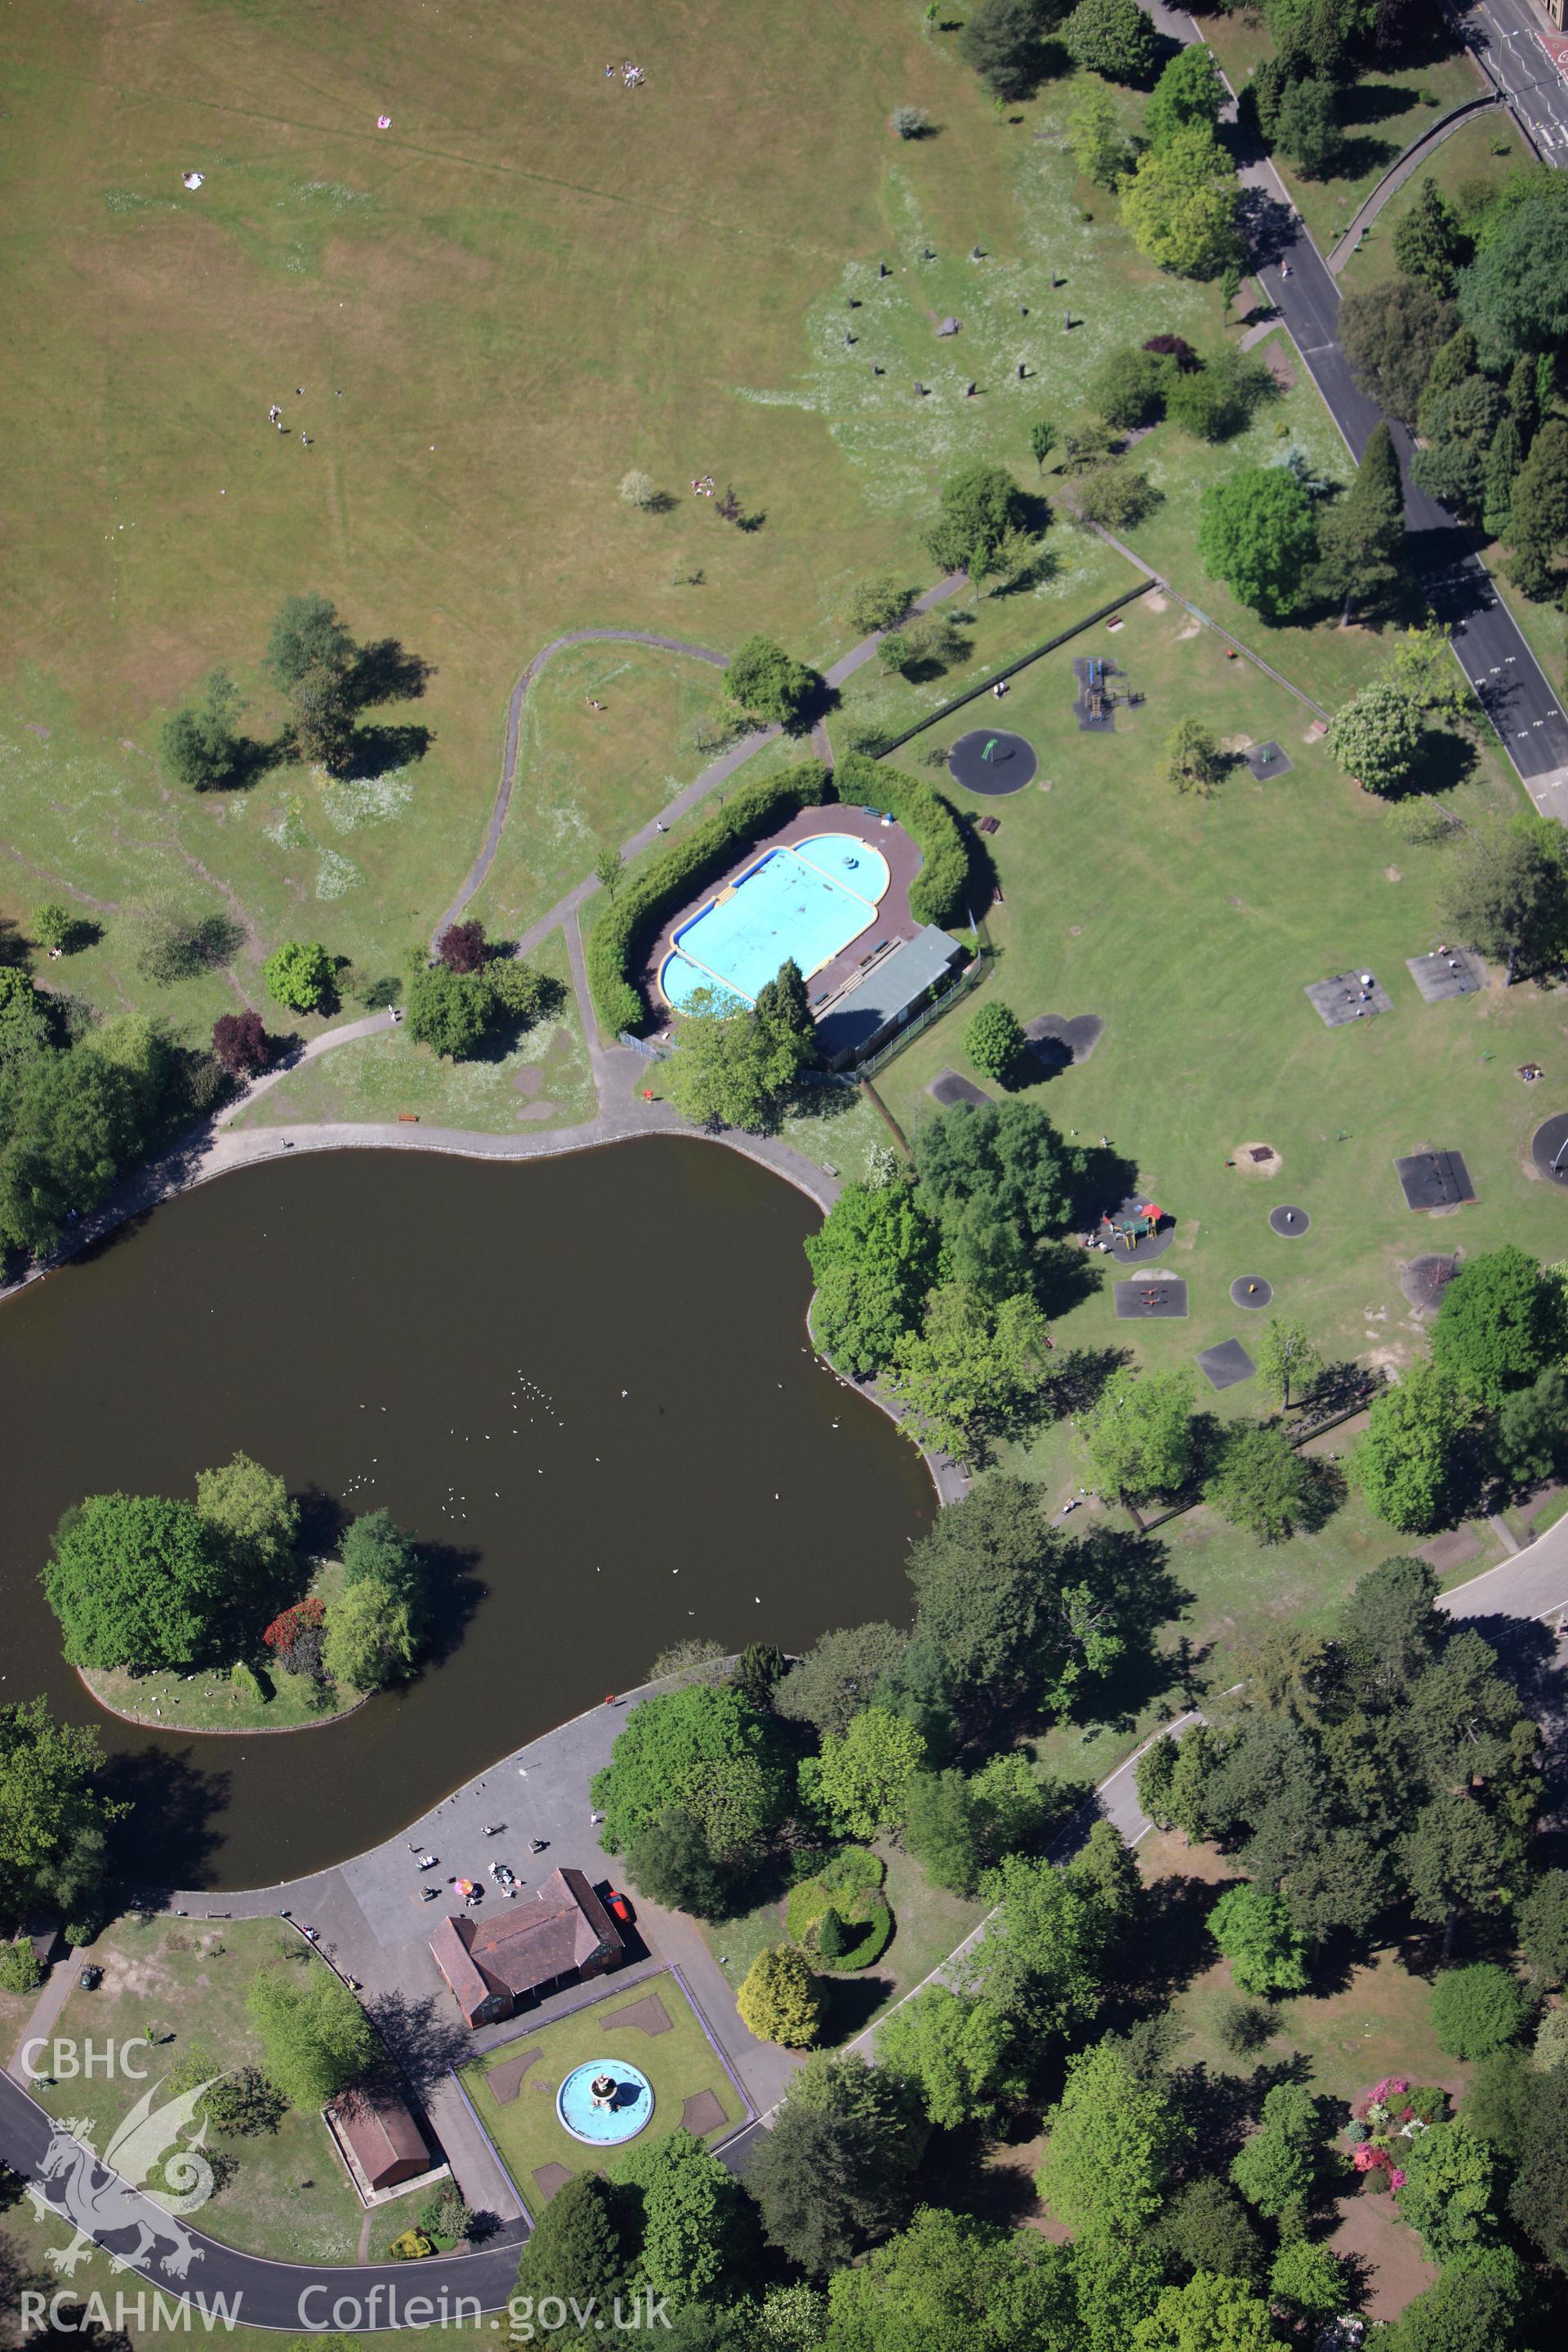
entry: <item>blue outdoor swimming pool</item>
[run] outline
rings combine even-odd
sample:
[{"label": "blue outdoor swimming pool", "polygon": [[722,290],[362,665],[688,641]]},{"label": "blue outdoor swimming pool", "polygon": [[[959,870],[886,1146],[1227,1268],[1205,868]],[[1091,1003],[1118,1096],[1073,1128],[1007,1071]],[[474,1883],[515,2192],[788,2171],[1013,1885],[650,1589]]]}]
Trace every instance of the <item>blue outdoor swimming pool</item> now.
[{"label": "blue outdoor swimming pool", "polygon": [[681,1010],[703,989],[750,1003],[792,957],[807,980],[875,923],[878,906],[891,883],[888,863],[877,848],[851,835],[824,834],[769,851],[730,888],[711,900],[678,929],[659,975],[666,999]]},{"label": "blue outdoor swimming pool", "polygon": [[655,2096],[647,2074],[634,2064],[619,2060],[584,2062],[568,2074],[556,2096],[559,2119],[572,2137],[593,2146],[614,2146],[637,2136],[652,2117]]}]

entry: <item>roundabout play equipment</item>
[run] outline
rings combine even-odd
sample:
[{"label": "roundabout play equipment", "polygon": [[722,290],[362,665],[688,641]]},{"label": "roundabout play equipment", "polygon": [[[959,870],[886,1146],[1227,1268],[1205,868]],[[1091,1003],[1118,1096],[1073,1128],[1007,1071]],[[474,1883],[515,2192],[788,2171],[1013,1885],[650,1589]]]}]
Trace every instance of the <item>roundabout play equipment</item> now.
[{"label": "roundabout play equipment", "polygon": [[1542,1174],[1558,1184],[1568,1187],[1568,1111],[1555,1115],[1542,1124],[1535,1131],[1531,1147],[1532,1163]]},{"label": "roundabout play equipment", "polygon": [[1002,796],[1023,789],[1036,777],[1038,762],[1034,748],[1025,737],[1007,730],[975,730],[960,736],[950,749],[947,760],[948,773],[963,788],[982,796]]},{"label": "roundabout play equipment", "polygon": [[641,2132],[652,2116],[655,2101],[651,2084],[642,2070],[627,2062],[595,2060],[579,2064],[563,2080],[556,2099],[558,2118],[571,2137],[590,2146],[606,2147],[623,2144]]}]

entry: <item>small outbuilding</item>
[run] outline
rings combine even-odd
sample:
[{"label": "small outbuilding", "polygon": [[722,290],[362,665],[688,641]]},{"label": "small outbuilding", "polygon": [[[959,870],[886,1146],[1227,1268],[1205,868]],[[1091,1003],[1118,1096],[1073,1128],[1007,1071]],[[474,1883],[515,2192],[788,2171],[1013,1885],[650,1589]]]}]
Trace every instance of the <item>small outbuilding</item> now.
[{"label": "small outbuilding", "polygon": [[324,2110],[329,2128],[361,2195],[386,2190],[430,2172],[436,2163],[416,2116],[402,2098],[390,2092],[350,2092]]}]

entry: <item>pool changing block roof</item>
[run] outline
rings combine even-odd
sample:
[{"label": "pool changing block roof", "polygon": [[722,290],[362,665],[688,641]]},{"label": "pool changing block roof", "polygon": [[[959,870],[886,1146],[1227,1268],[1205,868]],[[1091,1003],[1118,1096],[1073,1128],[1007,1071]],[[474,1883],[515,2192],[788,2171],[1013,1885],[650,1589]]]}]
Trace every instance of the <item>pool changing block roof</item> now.
[{"label": "pool changing block roof", "polygon": [[961,950],[950,934],[930,924],[848,982],[844,992],[822,1014],[816,1024],[822,1052],[829,1066],[836,1068],[853,1056],[868,1052],[915,1006],[927,991],[947,977]]}]

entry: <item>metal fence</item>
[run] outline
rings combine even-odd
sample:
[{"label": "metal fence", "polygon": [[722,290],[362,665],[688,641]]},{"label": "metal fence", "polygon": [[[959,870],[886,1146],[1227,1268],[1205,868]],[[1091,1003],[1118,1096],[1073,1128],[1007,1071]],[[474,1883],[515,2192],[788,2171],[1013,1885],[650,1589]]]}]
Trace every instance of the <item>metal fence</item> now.
[{"label": "metal fence", "polygon": [[942,1015],[977,982],[984,968],[982,961],[969,965],[948,988],[876,1053],[856,1065],[855,1075],[859,1077],[873,1077],[894,1057]]}]

